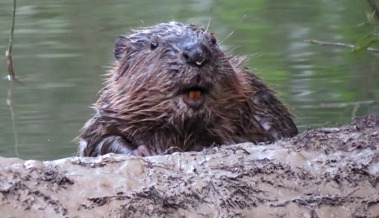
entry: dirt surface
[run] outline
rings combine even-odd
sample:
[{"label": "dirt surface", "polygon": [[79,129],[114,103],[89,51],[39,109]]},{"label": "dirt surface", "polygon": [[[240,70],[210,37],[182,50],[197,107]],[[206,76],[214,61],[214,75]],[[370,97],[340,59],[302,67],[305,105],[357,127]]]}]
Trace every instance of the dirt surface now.
[{"label": "dirt surface", "polygon": [[340,128],[324,128],[307,131],[290,140],[283,140],[271,145],[255,145],[248,143],[209,149],[202,152],[176,153],[171,155],[142,158],[108,155],[96,158],[80,158],[76,157],[46,162],[8,158],[0,158],[0,217],[379,217],[379,116],[370,116],[355,121]]}]

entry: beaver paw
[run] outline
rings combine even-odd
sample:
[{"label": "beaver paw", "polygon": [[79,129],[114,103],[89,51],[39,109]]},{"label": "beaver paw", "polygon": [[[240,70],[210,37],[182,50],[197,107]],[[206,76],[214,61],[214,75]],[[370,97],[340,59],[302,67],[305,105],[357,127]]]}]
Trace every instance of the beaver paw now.
[{"label": "beaver paw", "polygon": [[132,154],[135,156],[144,157],[157,155],[158,153],[152,149],[144,145],[139,145],[137,149],[133,150]]}]

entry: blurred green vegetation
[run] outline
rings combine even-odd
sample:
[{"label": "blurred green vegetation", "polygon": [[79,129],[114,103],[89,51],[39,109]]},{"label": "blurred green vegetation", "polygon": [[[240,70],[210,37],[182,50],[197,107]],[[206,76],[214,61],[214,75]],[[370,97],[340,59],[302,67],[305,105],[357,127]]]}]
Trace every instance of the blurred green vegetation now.
[{"label": "blurred green vegetation", "polygon": [[366,12],[367,20],[367,22],[363,23],[362,26],[367,25],[371,27],[372,31],[369,33],[361,37],[357,42],[353,50],[355,52],[359,52],[367,50],[370,46],[374,45],[379,43],[379,29],[378,31],[379,25],[379,4],[377,4],[372,0],[372,11],[370,12]]}]

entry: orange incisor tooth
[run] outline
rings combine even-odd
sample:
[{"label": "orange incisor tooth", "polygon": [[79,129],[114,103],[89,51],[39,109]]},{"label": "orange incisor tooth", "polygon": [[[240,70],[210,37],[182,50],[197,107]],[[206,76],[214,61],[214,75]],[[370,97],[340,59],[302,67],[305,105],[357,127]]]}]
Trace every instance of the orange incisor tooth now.
[{"label": "orange incisor tooth", "polygon": [[201,93],[201,91],[189,91],[188,95],[189,99],[195,100],[196,99],[200,97]]}]

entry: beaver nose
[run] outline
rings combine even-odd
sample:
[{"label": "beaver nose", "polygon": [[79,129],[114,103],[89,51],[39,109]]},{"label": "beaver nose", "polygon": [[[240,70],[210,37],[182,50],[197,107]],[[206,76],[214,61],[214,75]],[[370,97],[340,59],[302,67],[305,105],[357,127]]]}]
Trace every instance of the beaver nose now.
[{"label": "beaver nose", "polygon": [[188,44],[184,47],[183,56],[186,62],[186,63],[198,66],[200,67],[204,65],[208,62],[210,54],[210,52],[208,48],[202,43],[190,43],[192,44]]}]

